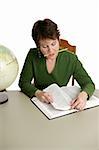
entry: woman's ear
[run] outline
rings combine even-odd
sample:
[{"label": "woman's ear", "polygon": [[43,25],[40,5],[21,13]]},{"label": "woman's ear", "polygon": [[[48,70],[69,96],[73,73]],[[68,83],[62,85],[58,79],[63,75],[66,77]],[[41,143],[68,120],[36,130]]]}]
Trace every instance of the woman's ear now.
[{"label": "woman's ear", "polygon": [[41,54],[40,48],[37,48],[38,56],[40,59],[42,56],[42,52]]}]

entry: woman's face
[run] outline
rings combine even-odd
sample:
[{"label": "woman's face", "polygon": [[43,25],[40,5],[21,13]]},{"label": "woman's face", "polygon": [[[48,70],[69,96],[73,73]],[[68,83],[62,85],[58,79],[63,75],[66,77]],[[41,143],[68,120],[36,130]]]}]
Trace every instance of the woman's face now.
[{"label": "woman's face", "polygon": [[54,39],[44,39],[39,41],[40,47],[40,49],[43,55],[48,59],[55,59],[57,57],[59,48],[59,40],[57,39],[52,40]]}]

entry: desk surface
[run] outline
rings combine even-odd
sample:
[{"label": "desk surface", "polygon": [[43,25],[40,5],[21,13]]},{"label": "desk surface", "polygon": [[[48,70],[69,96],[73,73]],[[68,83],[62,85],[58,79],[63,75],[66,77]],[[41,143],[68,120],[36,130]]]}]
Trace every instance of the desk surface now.
[{"label": "desk surface", "polygon": [[[0,105],[0,150],[99,150],[99,107],[92,108],[81,112],[71,114],[52,120],[48,120],[33,104],[29,99],[29,98],[22,93],[21,92],[13,91],[9,91],[8,94],[9,98],[8,102],[2,105]],[[99,97],[99,90],[98,90],[94,93]]]}]

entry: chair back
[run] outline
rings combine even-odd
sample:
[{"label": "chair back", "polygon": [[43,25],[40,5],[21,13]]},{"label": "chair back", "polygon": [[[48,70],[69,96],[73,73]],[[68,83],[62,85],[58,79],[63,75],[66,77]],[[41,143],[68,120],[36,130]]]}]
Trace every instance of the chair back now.
[{"label": "chair back", "polygon": [[68,48],[68,51],[73,52],[75,55],[76,51],[76,46],[69,44],[67,40],[61,39],[60,40],[60,49]]},{"label": "chair back", "polygon": [[[60,49],[68,48],[68,52],[69,51],[75,54],[76,52],[76,46],[69,44],[67,40],[61,39],[60,40]],[[74,77],[72,77],[72,87],[74,84]]]}]

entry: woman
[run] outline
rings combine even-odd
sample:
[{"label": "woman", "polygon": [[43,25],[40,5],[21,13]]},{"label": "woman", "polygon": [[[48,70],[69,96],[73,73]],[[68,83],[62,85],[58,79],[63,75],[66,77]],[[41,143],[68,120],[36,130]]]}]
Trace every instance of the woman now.
[{"label": "woman", "polygon": [[[34,41],[35,41],[37,48],[30,49],[30,50],[27,55],[22,71],[20,76],[19,85],[21,89],[22,93],[23,92],[31,98],[31,97],[36,96],[40,101],[44,102],[49,103],[53,102],[53,97],[49,93],[42,91],[42,90],[48,86],[53,83],[57,83],[60,86],[66,86],[69,81],[70,77],[73,75],[75,79],[78,83],[82,89],[76,100],[72,100],[71,104],[71,108],[75,108],[79,110],[80,110],[84,109],[87,99],[93,94],[95,87],[95,86],[88,74],[83,67],[81,63],[78,59],[77,56],[67,51],[64,51],[59,53],[59,39],[60,33],[58,29],[57,24],[52,21],[49,19],[43,19],[45,20],[40,20],[35,23],[32,30],[32,36]],[[34,84],[31,83],[33,78],[34,80]]]}]

